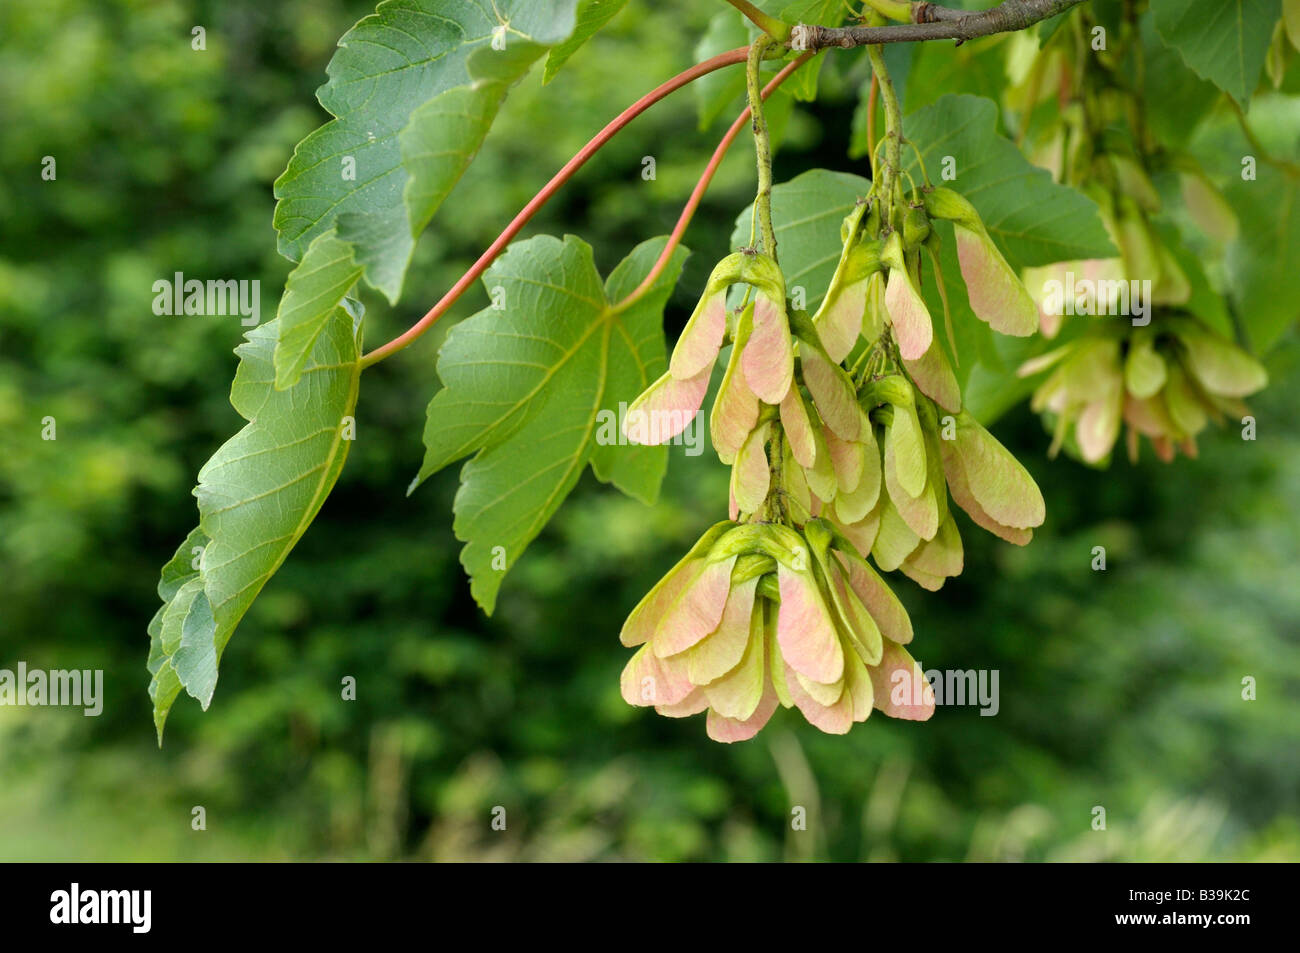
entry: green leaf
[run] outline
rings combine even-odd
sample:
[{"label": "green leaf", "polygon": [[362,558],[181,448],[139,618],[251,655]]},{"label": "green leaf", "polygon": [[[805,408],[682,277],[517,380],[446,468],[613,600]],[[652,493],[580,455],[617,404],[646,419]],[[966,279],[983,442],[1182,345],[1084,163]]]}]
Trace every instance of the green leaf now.
[{"label": "green leaf", "polygon": [[843,0],[796,0],[782,7],[778,18],[789,24],[812,24],[835,27],[843,21],[846,10]]},{"label": "green leaf", "polygon": [[[915,44],[904,105],[905,113],[913,113],[936,102],[947,94],[967,94],[986,97],[996,100],[1001,97],[1007,85],[1005,51],[1002,47],[988,44],[965,44],[955,48],[946,44],[921,43]],[[884,113],[878,105],[878,135],[883,132]],[[864,86],[869,89],[869,80]]]},{"label": "green leaf", "polygon": [[543,83],[549,83],[568,59],[597,32],[605,26],[626,4],[628,0],[581,0],[577,10],[575,29],[569,38],[551,50],[544,68]]},{"label": "green leaf", "polygon": [[1152,17],[1142,19],[1142,43],[1133,48],[1144,56],[1143,83],[1144,102],[1147,120],[1158,141],[1168,146],[1180,146],[1188,140],[1199,122],[1216,102],[1221,94],[1218,88],[1197,76],[1178,53],[1164,44],[1159,38]]},{"label": "green leaf", "polygon": [[1257,86],[1274,29],[1281,15],[1280,0],[1152,0],[1151,7],[1157,29],[1165,43],[1178,51],[1187,65],[1201,77],[1214,83],[1244,106]]},{"label": "green leaf", "polygon": [[179,683],[206,708],[212,696],[217,678],[217,661],[215,641],[216,625],[211,606],[204,591],[203,579],[197,574],[180,588],[162,615],[160,640],[162,649]]},{"label": "green leaf", "polygon": [[427,225],[475,157],[495,119],[508,91],[546,51],[547,47],[528,41],[514,41],[500,51],[488,46],[478,47],[469,58],[466,67],[471,83],[442,92],[412,112],[409,123],[398,135],[402,163],[408,176],[405,187],[404,201],[411,234],[418,235]]},{"label": "green leaf", "polygon": [[[770,104],[779,97],[789,98],[793,101],[811,102],[816,99],[821,72],[828,60],[826,56],[822,55],[812,59],[795,70],[767,100]],[[796,57],[791,55],[786,61],[779,64],[782,68]]]},{"label": "green leaf", "polygon": [[[236,351],[241,358],[231,393],[231,404],[249,423],[215,453],[201,470],[195,491],[201,522],[164,569],[158,592],[167,604],[150,625],[153,712],[160,739],[167,712],[182,686],[206,708],[217,681],[217,664],[238,623],[270,576],[276,571],[316,515],[340,473],[351,441],[347,423],[355,408],[360,370],[361,336],[360,306],[348,300],[332,310],[307,359],[297,384],[286,390],[276,390],[274,359],[278,320],[251,330]],[[193,548],[201,547],[195,571]]]},{"label": "green leaf", "polygon": [[151,643],[147,667],[152,677],[148,693],[154,704],[154,720],[160,744],[167,713],[183,686],[173,666],[171,655],[163,649],[163,624],[169,609],[180,591],[191,581],[197,582],[199,577],[197,566],[202,550],[210,541],[200,528],[194,528],[177,550],[174,556],[162,569],[158,593],[164,604],[159,609],[148,627]]},{"label": "green leaf", "polygon": [[198,574],[198,560],[209,541],[208,537],[201,529],[196,527],[179,547],[171,560],[162,568],[157,592],[165,604],[172,600],[183,585]]},{"label": "green leaf", "polygon": [[1241,222],[1241,237],[1228,248],[1227,261],[1232,300],[1246,328],[1251,347],[1259,354],[1268,352],[1300,317],[1300,181],[1260,162],[1256,181],[1234,181],[1226,193]]},{"label": "green leaf", "polygon": [[352,245],[339,240],[332,228],[313,241],[302,261],[289,275],[278,312],[278,338],[274,348],[275,386],[282,391],[296,384],[318,338],[330,316],[356,283],[363,269],[354,262]]},{"label": "green leaf", "polygon": [[[966,197],[978,210],[990,234],[997,240],[1012,267],[1021,268],[1071,260],[1108,257],[1118,254],[1105,231],[1095,202],[1075,189],[1052,182],[1049,172],[1031,165],[1011,141],[997,134],[997,105],[989,99],[965,95],[950,95],[904,118],[904,133],[922,153],[925,166],[936,185],[948,185]],[[920,167],[912,148],[903,148],[904,167],[920,182]],[[949,157],[956,178],[941,181]]]},{"label": "green leaf", "polygon": [[867,79],[861,83],[856,104],[850,122],[850,139],[847,152],[850,159],[867,159],[874,144],[869,139],[868,131],[874,131],[878,139],[880,132],[879,119],[875,130],[869,130],[868,126],[871,80]]},{"label": "green leaf", "polygon": [[[417,109],[436,96],[472,81],[467,62],[475,49],[490,47],[494,36],[505,41],[505,52],[518,42],[550,47],[566,39],[574,29],[576,0],[387,0],[345,34],[327,69],[330,80],[317,93],[322,106],[335,118],[300,141],[286,171],[275,181],[276,219],[281,254],[299,261],[315,238],[337,224],[338,238],[354,245],[356,262],[364,267],[366,282],[396,302],[419,228],[409,219],[404,196],[409,175],[403,165],[399,136]],[[355,163],[355,178],[343,178],[348,159]],[[443,147],[472,152],[464,144],[449,140]],[[436,134],[426,129],[421,132],[425,140]],[[468,128],[477,135],[480,127],[472,122]]]},{"label": "green leaf", "polygon": [[439,353],[438,372],[444,386],[430,402],[424,438],[427,457],[411,488],[452,462],[472,454],[461,473],[461,485],[455,499],[454,533],[466,544],[461,555],[476,601],[491,614],[504,575],[559,507],[590,461],[598,477],[643,500],[654,499],[666,465],[666,447],[620,446],[619,403],[630,403],[666,366],[661,314],[687,253],[679,248],[649,294],[621,313],[612,307],[643,279],[666,242],[661,238],[642,243],[602,284],[589,245],[574,236],[541,236],[513,245],[483,276],[493,304],[451,329]]},{"label": "green leaf", "polygon": [[1037,26],[1037,31],[1040,50],[1053,37],[1073,11],[1069,10],[1063,13],[1039,22]]},{"label": "green leaf", "polygon": [[[814,312],[831,280],[842,249],[839,227],[858,199],[870,191],[870,181],[854,174],[815,169],[803,173],[791,180],[774,186],[772,193],[772,212],[779,259],[789,294],[798,286],[804,289],[807,312]],[[752,205],[738,215],[731,239],[732,247],[739,248],[750,244]]]},{"label": "green leaf", "polygon": [[1074,336],[1083,325],[1079,322],[1066,324],[1060,335],[1047,345],[1039,335],[1025,338],[991,335],[990,346],[994,355],[981,354],[981,359],[970,368],[969,375],[962,384],[964,409],[984,426],[989,426],[1013,407],[1028,398],[1042,379],[1016,377],[1016,368],[1038,354],[1059,346],[1067,339]]}]

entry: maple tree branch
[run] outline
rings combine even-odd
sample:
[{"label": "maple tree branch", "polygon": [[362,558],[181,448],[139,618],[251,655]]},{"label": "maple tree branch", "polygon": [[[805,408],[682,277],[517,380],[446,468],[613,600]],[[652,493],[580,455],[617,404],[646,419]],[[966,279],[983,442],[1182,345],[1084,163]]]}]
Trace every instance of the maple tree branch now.
[{"label": "maple tree branch", "polygon": [[793,27],[789,42],[792,50],[816,50],[832,47],[848,48],[888,43],[954,39],[959,43],[984,36],[1021,30],[1072,8],[1085,0],[1004,0],[996,7],[982,11],[969,11],[944,7],[936,3],[916,2],[911,5],[913,23],[883,26],[828,27],[800,24]]}]

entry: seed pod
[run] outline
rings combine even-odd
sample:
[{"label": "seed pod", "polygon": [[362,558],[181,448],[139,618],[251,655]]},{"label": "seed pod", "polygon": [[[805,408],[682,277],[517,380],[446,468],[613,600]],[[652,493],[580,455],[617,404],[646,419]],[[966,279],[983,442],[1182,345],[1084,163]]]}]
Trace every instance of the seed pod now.
[{"label": "seed pod", "polygon": [[[1039,310],[1039,327],[1044,337],[1053,338],[1059,331],[1066,314],[1084,313],[1077,306],[1077,293],[1075,302],[1067,301],[1066,290],[1081,287],[1086,280],[1093,287],[1116,287],[1118,282],[1127,282],[1128,276],[1122,257],[1104,259],[1091,259],[1057,263],[1037,268],[1025,269],[1022,274],[1025,285],[1036,302]],[[1112,234],[1112,239],[1118,247],[1119,240]]]},{"label": "seed pod", "polygon": [[1036,483],[1020,463],[968,413],[964,411],[956,417],[957,433],[954,441],[940,441],[943,464],[949,490],[957,503],[978,525],[1011,542],[1024,546],[1032,536],[1032,528],[1041,525],[1045,518],[1045,504]]},{"label": "seed pod", "polygon": [[[870,216],[872,205],[870,201],[858,199],[854,206],[841,222],[841,244],[847,248],[858,237],[863,234],[863,227]],[[866,233],[874,233],[874,228]]]},{"label": "seed pod", "polygon": [[923,206],[908,206],[903,218],[902,232],[904,248],[909,251],[917,249],[923,244],[930,235],[931,229],[929,218]]},{"label": "seed pod", "polygon": [[1147,333],[1135,334],[1131,342],[1125,360],[1124,375],[1125,389],[1137,398],[1148,398],[1159,392],[1164,386],[1167,379],[1167,371],[1165,359],[1155,350],[1155,333],[1150,333],[1148,328],[1138,329]]},{"label": "seed pod", "polygon": [[933,689],[918,665],[905,648],[896,643],[886,641],[881,664],[869,670],[874,692],[874,706],[889,717],[921,721],[927,720],[934,714],[935,700]]},{"label": "seed pod", "polygon": [[936,534],[932,539],[922,542],[900,566],[900,570],[928,591],[939,591],[947,579],[960,574],[963,568],[964,554],[961,538],[954,520],[950,513],[939,526]]},{"label": "seed pod", "polygon": [[712,368],[705,367],[695,378],[684,380],[673,379],[670,372],[663,375],[635,400],[628,410],[623,423],[624,434],[633,442],[644,445],[657,445],[665,443],[683,432],[699,411],[707,391]]},{"label": "seed pod", "polygon": [[941,425],[937,409],[933,403],[917,394],[917,407],[925,445],[927,465],[927,487],[931,489],[935,498],[940,526],[947,518],[950,511],[946,486],[946,478],[943,471],[940,429]]},{"label": "seed pod", "polygon": [[829,613],[810,569],[796,570],[784,563],[778,563],[778,574],[781,598],[777,634],[777,641],[786,664],[796,672],[815,682],[826,684],[836,683],[842,676],[844,669],[844,652]]},{"label": "seed pod", "polygon": [[1230,397],[1245,397],[1262,389],[1269,383],[1266,369],[1244,351],[1229,342],[1217,337],[1193,322],[1180,322],[1174,326],[1174,331],[1185,350],[1185,359],[1189,370],[1205,388],[1214,394]]},{"label": "seed pod", "polygon": [[853,440],[858,438],[860,418],[854,385],[846,372],[837,364],[832,362],[820,347],[806,343],[801,347],[801,367],[802,375],[818,412],[828,429],[843,440]]},{"label": "seed pod", "polygon": [[707,710],[708,736],[724,743],[752,738],[780,704],[798,708],[808,722],[829,733],[843,733],[877,708],[900,717],[927,717],[925,700],[879,694],[878,684],[896,688],[911,659],[900,645],[913,637],[910,620],[895,596],[841,533],[825,520],[809,518],[802,533],[782,524],[720,524],[712,529],[634,611],[627,627],[648,636],[622,673],[622,693],[630,705],[653,706],[663,716],[683,717]]},{"label": "seed pod", "polygon": [[883,467],[886,490],[892,504],[908,527],[921,541],[933,538],[938,528],[939,516],[936,489],[927,479],[920,493],[913,495],[903,490],[897,479],[897,462],[894,458],[895,442],[886,440]]},{"label": "seed pod", "polygon": [[836,495],[836,473],[826,431],[822,422],[815,412],[810,413],[810,420],[815,446],[815,455],[813,467],[805,469],[805,475],[811,491],[823,503],[830,503]]},{"label": "seed pod", "polygon": [[833,617],[841,638],[854,649],[866,665],[879,664],[882,652],[882,637],[878,625],[846,578],[841,565],[832,555],[831,548],[835,541],[833,525],[821,520],[811,520],[804,526],[804,535],[813,554],[815,575],[821,588],[828,595]]},{"label": "seed pod", "polygon": [[896,231],[887,238],[881,261],[888,266],[888,277],[885,290],[885,305],[898,344],[900,356],[908,360],[917,360],[923,356],[933,337],[931,318],[923,298],[916,284],[904,255],[901,237]]},{"label": "seed pod", "polygon": [[782,479],[785,505],[788,517],[794,525],[801,525],[820,512],[820,503],[813,498],[806,477],[806,471],[794,458],[790,443],[786,440],[782,445]]},{"label": "seed pod", "polygon": [[1159,194],[1143,167],[1134,157],[1120,154],[1110,154],[1110,160],[1118,185],[1120,193],[1132,199],[1143,211],[1154,214],[1160,211],[1161,205]]},{"label": "seed pod", "polygon": [[833,521],[836,528],[852,546],[856,552],[869,555],[873,550],[879,534],[881,504],[878,498],[876,505],[861,519],[851,524],[844,521],[836,514]]},{"label": "seed pod", "polygon": [[884,581],[858,552],[854,551],[840,535],[836,533],[835,555],[843,570],[846,579],[860,600],[869,611],[884,637],[896,643],[902,644],[911,643],[913,636],[913,630],[909,616],[897,597]]},{"label": "seed pod", "polygon": [[1163,260],[1155,237],[1144,215],[1131,200],[1122,200],[1120,206],[1120,212],[1117,222],[1117,240],[1123,256],[1126,278],[1152,282],[1153,288],[1159,286],[1163,273]]},{"label": "seed pod", "polygon": [[1118,437],[1122,411],[1124,388],[1117,367],[1103,380],[1097,381],[1094,395],[1083,407],[1075,424],[1075,438],[1084,461],[1091,464],[1100,463],[1108,457]]},{"label": "seed pod", "polygon": [[[972,311],[983,321],[1001,333],[1016,336],[1029,336],[1038,328],[1038,309],[1028,292],[990,237],[977,211],[966,199],[950,189],[937,188],[925,194],[925,206],[931,217],[950,220],[955,230],[960,269],[967,288],[968,298]],[[922,355],[918,353],[903,357],[914,360]]]},{"label": "seed pod", "polygon": [[791,386],[793,375],[793,349],[785,306],[784,280],[775,261],[765,255],[746,253],[743,265],[743,277],[755,290],[752,332],[741,355],[741,366],[748,385],[754,394],[768,404],[779,405]]},{"label": "seed pod", "polygon": [[947,489],[940,459],[935,426],[937,422],[932,407],[921,397],[917,407],[918,430],[921,434],[924,471],[924,483],[919,494],[904,489],[899,478],[900,467],[897,455],[899,448],[910,449],[908,440],[894,440],[889,437],[895,426],[903,426],[905,434],[911,426],[906,412],[895,409],[892,422],[887,430],[882,467],[885,489],[891,504],[908,528],[923,542],[933,539],[947,512]]},{"label": "seed pod", "polygon": [[680,379],[693,378],[706,368],[711,368],[718,355],[726,329],[726,296],[729,286],[740,281],[743,257],[742,253],[733,253],[718,263],[711,274],[705,289],[672,352],[669,369],[673,377]]},{"label": "seed pod", "polygon": [[[749,740],[755,736],[767,722],[778,706],[779,702],[769,676],[764,693],[754,714],[748,719],[741,721],[725,718],[712,710],[708,711],[707,728],[708,737],[717,742],[730,743]],[[766,653],[768,658],[770,663],[770,653]]]},{"label": "seed pod", "polygon": [[[1093,380],[1106,377],[1119,362],[1119,342],[1111,338],[1085,337],[1060,350],[1064,358],[1054,374],[1036,390],[1031,400],[1031,409],[1038,413],[1044,409],[1061,414],[1086,402],[1091,394]],[[1022,376],[1033,372],[1033,366],[1044,362],[1049,354],[1021,367]]]},{"label": "seed pod", "polygon": [[1226,243],[1234,241],[1239,235],[1239,222],[1235,213],[1221,192],[1200,171],[1183,171],[1179,176],[1183,201],[1191,217],[1205,234],[1217,242]]},{"label": "seed pod", "polygon": [[886,273],[876,269],[869,277],[866,288],[866,304],[860,338],[867,344],[875,344],[880,338],[889,322],[888,310],[885,299],[886,281]]},{"label": "seed pod", "polygon": [[675,660],[667,662],[655,656],[648,644],[641,647],[628,662],[623,671],[620,680],[621,693],[626,703],[636,706],[675,706],[686,700],[695,689],[685,671],[685,666]]},{"label": "seed pod", "polygon": [[1169,368],[1168,381],[1163,392],[1169,415],[1178,431],[1179,439],[1196,436],[1208,424],[1208,416],[1199,396],[1180,365],[1175,364]]},{"label": "seed pod", "polygon": [[903,362],[909,376],[920,391],[946,409],[955,413],[961,410],[962,405],[960,388],[953,370],[939,341],[936,337],[920,359],[913,361],[904,360]]},{"label": "seed pod", "polygon": [[808,412],[798,385],[792,386],[780,406],[780,418],[793,459],[803,468],[812,468],[815,464],[817,446]]},{"label": "seed pod", "polygon": [[770,489],[770,468],[765,449],[770,430],[770,422],[763,422],[752,431],[739,452],[732,467],[731,484],[731,493],[740,513],[754,513],[763,505]]},{"label": "seed pod", "polygon": [[[764,696],[766,683],[766,651],[764,621],[761,611],[754,611],[752,593],[748,598],[748,604],[743,593],[739,603],[734,625],[745,633],[745,647],[740,660],[733,668],[704,686],[703,693],[709,708],[720,716],[733,721],[744,722],[751,718],[759,708]],[[746,586],[756,587],[756,579]]]},{"label": "seed pod", "polygon": [[879,269],[880,241],[863,242],[860,227],[866,206],[858,205],[845,220],[843,229],[844,245],[832,279],[813,320],[820,342],[836,364],[846,358],[861,335],[866,300],[867,282]]},{"label": "seed pod", "polygon": [[1019,372],[1023,377],[1052,367],[1056,369],[1035,392],[1030,407],[1056,415],[1052,454],[1063,444],[1069,444],[1086,463],[1103,463],[1112,451],[1121,422],[1126,423],[1129,459],[1137,460],[1139,436],[1150,438],[1160,459],[1171,461],[1178,448],[1191,455],[1196,453],[1194,438],[1211,419],[1222,424],[1223,415],[1244,416],[1248,411],[1238,399],[1267,385],[1267,375],[1262,366],[1242,350],[1221,339],[1193,317],[1163,314],[1158,324],[1133,329],[1105,327],[1023,365]]},{"label": "seed pod", "polygon": [[661,617],[652,640],[654,654],[660,658],[670,657],[690,648],[715,630],[720,623],[734,565],[739,556],[732,555],[718,560],[709,558],[699,573]]},{"label": "seed pod", "polygon": [[622,644],[629,647],[640,645],[650,640],[662,619],[707,566],[706,558],[716,542],[734,525],[729,522],[720,522],[709,529],[691,549],[656,585],[636,606],[624,624],[620,637]]},{"label": "seed pod", "polygon": [[832,360],[838,363],[846,358],[861,335],[866,306],[869,275],[826,293],[818,313],[814,316],[820,341]]},{"label": "seed pod", "polygon": [[882,480],[879,450],[871,431],[867,428],[864,432],[867,437],[866,441],[850,443],[849,459],[852,464],[861,464],[860,472],[852,487],[841,487],[837,493],[834,502],[834,516],[841,525],[852,526],[859,523],[876,507],[881,492]]},{"label": "seed pod", "polygon": [[886,493],[881,495],[878,509],[879,521],[875,539],[871,551],[871,556],[882,571],[891,572],[898,569],[906,558],[914,551],[921,541],[919,536],[910,528],[902,517],[890,496]]},{"label": "seed pod", "polygon": [[[705,639],[686,651],[687,676],[693,685],[706,685],[727,674],[739,665],[750,642],[750,626],[755,607],[756,593],[760,575],[745,579],[738,562],[733,574],[732,584],[718,628]],[[760,556],[746,556],[741,559],[768,563],[774,572],[775,562]]]},{"label": "seed pod", "polygon": [[794,332],[800,346],[801,375],[820,416],[830,429],[843,439],[856,438],[859,418],[856,389],[851,378],[838,363],[833,361],[822,346],[813,322],[803,313],[797,311],[793,316]]},{"label": "seed pod", "polygon": [[937,232],[932,230],[924,245],[925,249],[931,262],[934,279],[941,301],[947,338],[955,362],[959,362],[957,342],[947,291],[947,287],[942,268],[941,259],[941,239]]},{"label": "seed pod", "polygon": [[876,381],[872,392],[873,396],[890,404],[892,408],[892,415],[885,429],[885,452],[892,458],[895,477],[900,487],[910,496],[919,496],[924,489],[927,477],[926,451],[920,422],[916,409],[914,392],[910,383],[900,376],[895,375]]},{"label": "seed pod", "polygon": [[751,333],[753,309],[752,304],[745,307],[737,320],[734,345],[710,415],[710,433],[714,448],[723,464],[731,464],[757,422],[760,410],[759,398],[749,388],[740,366],[742,353]]},{"label": "seed pod", "polygon": [[1191,295],[1191,285],[1186,273],[1176,259],[1167,245],[1157,237],[1156,245],[1160,263],[1160,279],[1152,290],[1151,303],[1157,305],[1171,305],[1176,306],[1186,304]]}]

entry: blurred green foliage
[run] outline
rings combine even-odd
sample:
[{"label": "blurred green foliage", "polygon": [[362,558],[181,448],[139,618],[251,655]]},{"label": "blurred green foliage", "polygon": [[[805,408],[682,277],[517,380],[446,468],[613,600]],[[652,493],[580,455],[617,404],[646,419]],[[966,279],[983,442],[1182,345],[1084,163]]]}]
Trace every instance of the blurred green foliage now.
[{"label": "blurred green foliage", "polygon": [[[103,668],[107,702],[98,719],[67,709],[0,708],[0,859],[579,859],[732,860],[1300,859],[1300,577],[1300,392],[1295,334],[1270,358],[1275,384],[1255,403],[1260,439],[1244,444],[1232,428],[1203,440],[1201,459],[1094,471],[1046,458],[1041,426],[1023,410],[1000,421],[997,433],[1034,473],[1048,498],[1049,522],[1024,551],[967,531],[967,571],[932,597],[902,578],[893,582],[912,612],[924,667],[1000,671],[1000,713],[945,707],[926,725],[873,719],[844,738],[825,737],[785,712],[755,741],[728,748],[707,741],[700,718],[674,721],[627,707],[618,695],[620,621],[643,592],[722,511],[727,475],[714,458],[674,455],[662,502],[653,511],[586,480],[508,579],[493,619],[472,606],[450,528],[455,472],[441,474],[408,499],[440,332],[366,374],[349,465],[317,522],[255,605],[229,648],[211,710],[178,702],[163,751],[155,748],[144,666],[157,571],[194,521],[193,473],[239,423],[227,400],[239,319],[154,316],[151,283],[169,275],[259,279],[267,318],[289,267],[275,252],[270,184],[322,113],[311,98],[338,37],[370,8],[369,0],[191,3],[170,0],[53,1],[0,8],[0,453],[0,667]],[[419,246],[401,307],[370,298],[370,342],[388,339],[434,301],[554,170],[628,100],[688,64],[714,5],[632,3],[543,90],[538,70],[514,91],[481,155]],[[542,213],[526,234],[575,232],[592,243],[605,271],[642,238],[668,231],[721,129],[700,132],[690,95],[659,105],[611,143]],[[778,182],[816,164],[862,172],[846,155],[861,70],[848,58],[823,72],[824,101],[796,107],[777,166]],[[687,238],[693,255],[667,317],[670,335],[679,328],[752,185],[752,157],[742,143],[734,149]],[[808,831],[791,832],[791,806],[808,808]],[[446,323],[483,306],[477,288]],[[1107,546],[1108,571],[1090,570],[1095,545]],[[207,831],[190,830],[193,806],[206,807]],[[357,678],[357,701],[340,700],[343,677]],[[206,27],[207,50],[191,50],[192,26]],[[40,180],[45,155],[58,160],[56,181]],[[657,179],[642,180],[642,156],[656,156]],[[57,419],[57,441],[40,439],[45,416]],[[504,833],[489,826],[495,805],[507,809]],[[1094,806],[1107,809],[1107,831],[1092,830]],[[1244,677],[1257,680],[1258,700],[1242,701]]]}]

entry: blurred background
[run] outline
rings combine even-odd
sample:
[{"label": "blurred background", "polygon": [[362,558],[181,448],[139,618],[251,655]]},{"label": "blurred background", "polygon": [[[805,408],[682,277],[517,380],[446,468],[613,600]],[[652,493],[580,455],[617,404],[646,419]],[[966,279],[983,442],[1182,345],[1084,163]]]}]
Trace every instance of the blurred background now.
[{"label": "blurred background", "polygon": [[[0,860],[1300,860],[1300,349],[1293,334],[1269,359],[1274,384],[1253,403],[1260,439],[1244,444],[1234,430],[1207,432],[1200,459],[1090,470],[1064,459],[1048,462],[1043,426],[1022,407],[999,420],[994,431],[1031,470],[1047,496],[1049,522],[1022,551],[962,523],[967,570],[933,596],[901,577],[890,580],[911,612],[924,668],[999,670],[1000,712],[944,707],[925,725],[873,718],[844,737],[827,737],[782,711],[755,741],[727,747],[706,740],[702,718],[667,720],[621,701],[619,629],[626,612],[722,511],[727,473],[711,454],[688,459],[676,448],[661,501],[652,511],[586,478],[508,578],[492,619],[472,604],[450,527],[455,467],[404,496],[422,457],[420,436],[443,328],[367,374],[358,411],[359,437],[333,497],[234,635],[210,711],[178,699],[161,751],[153,738],[145,665],[158,571],[193,524],[196,469],[242,423],[228,402],[239,318],[154,316],[152,282],[170,276],[259,278],[268,319],[290,265],[276,254],[271,186],[298,140],[326,118],[313,97],[335,43],[372,0],[188,3],[168,0],[51,1],[0,7],[0,667],[104,669],[105,710],[0,707]],[[434,302],[543,182],[627,101],[686,66],[716,4],[632,2],[543,92],[538,69],[513,92],[481,155],[419,246],[399,308],[368,294],[370,344],[391,338]],[[643,238],[668,231],[723,127],[700,131],[690,93],[656,106],[601,152],[525,231],[581,234],[606,271]],[[786,128],[776,181],[817,165],[864,172],[844,156],[861,73],[838,67],[824,75],[824,100],[797,108]],[[752,193],[752,153],[736,146],[686,237],[693,255],[666,317],[671,341]],[[486,303],[478,288],[443,323],[448,326]],[[57,181],[39,179],[44,155],[57,157]],[[39,439],[44,416],[57,418],[57,441]],[[1108,571],[1090,570],[1096,545],[1107,547]],[[808,810],[807,831],[790,829],[794,805]],[[193,25],[207,29],[207,51],[191,50]],[[643,155],[657,157],[657,179],[641,179]],[[357,700],[340,700],[343,677],[356,677]],[[207,830],[191,830],[193,807],[206,808]],[[496,805],[506,808],[506,831],[489,825]],[[1244,677],[1257,681],[1257,699],[1242,700]],[[1106,831],[1093,830],[1094,807],[1106,808]]]}]

